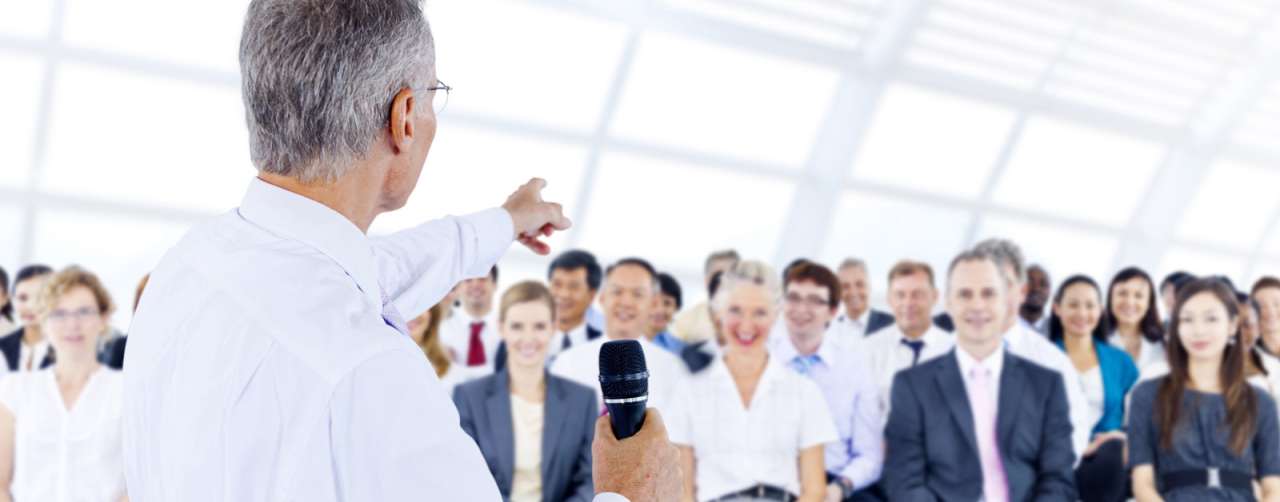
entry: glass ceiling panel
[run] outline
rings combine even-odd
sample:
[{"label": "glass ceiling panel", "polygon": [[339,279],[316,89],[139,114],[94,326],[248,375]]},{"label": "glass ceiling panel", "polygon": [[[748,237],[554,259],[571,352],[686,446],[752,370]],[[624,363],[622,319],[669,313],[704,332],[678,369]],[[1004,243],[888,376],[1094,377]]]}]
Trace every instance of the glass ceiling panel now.
[{"label": "glass ceiling panel", "polygon": [[238,47],[248,0],[227,0],[196,2],[161,0],[66,0],[63,36],[65,43],[72,46],[125,54],[183,65],[207,67],[218,70],[238,73]]},{"label": "glass ceiling panel", "polygon": [[34,39],[40,39],[46,37],[50,24],[54,2],[50,0],[13,0],[0,4],[0,35]]},{"label": "glass ceiling panel", "polygon": [[856,48],[862,34],[873,21],[873,11],[862,7],[815,0],[668,0],[665,5],[686,12],[721,19],[731,23],[748,26],[796,38],[848,49]]},{"label": "glass ceiling panel", "polygon": [[1277,195],[1277,189],[1280,185],[1280,170],[1250,165],[1226,162],[1220,162],[1213,166],[1199,185],[1199,190],[1190,202],[1178,227],[1178,237],[1185,240],[1218,244],[1245,251],[1252,251],[1264,237],[1270,218],[1280,209],[1280,199]]},{"label": "glass ceiling panel", "polygon": [[1070,123],[1044,117],[1034,117],[1029,119],[1001,179],[997,183],[993,197],[996,203],[1030,211],[1047,213],[1067,218],[1119,227],[1127,223],[1136,209],[1165,153],[1165,147]]},{"label": "glass ceiling panel", "polygon": [[[42,174],[42,183],[48,191],[93,198],[200,210],[221,211],[235,206],[254,170],[249,157],[242,105],[237,88],[196,84],[84,65],[64,64],[59,68],[46,165]],[[182,107],[182,113],[172,113],[175,106]],[[103,118],[109,118],[109,125],[104,127]]]},{"label": "glass ceiling panel", "polygon": [[1034,220],[991,215],[984,218],[979,228],[977,240],[995,237],[1011,239],[1021,247],[1028,263],[1039,263],[1047,269],[1054,284],[1058,284],[1070,275],[1081,273],[1088,275],[1104,284],[1113,272],[1113,264],[1119,243],[1115,236],[1055,225],[1050,225]]},{"label": "glass ceiling panel", "polygon": [[523,2],[484,0],[436,0],[426,4],[437,46],[437,65],[439,78],[454,87],[448,107],[463,112],[476,113],[553,126],[580,132],[594,131],[598,124],[625,45],[627,27],[621,23]]},{"label": "glass ceiling panel", "polygon": [[0,50],[0,68],[4,69],[4,77],[0,79],[0,144],[0,186],[24,188],[32,165],[38,109],[42,93],[42,82],[45,65],[41,59]]},{"label": "glass ceiling panel", "polygon": [[1227,275],[1239,289],[1244,286],[1244,275],[1248,260],[1244,257],[1210,252],[1179,246],[1173,246],[1165,254],[1160,266],[1152,277],[1161,278],[1176,270],[1184,270],[1198,276],[1221,275]]},{"label": "glass ceiling panel", "polygon": [[906,85],[891,85],[885,90],[852,168],[854,178],[939,194],[973,198],[981,192],[1007,138],[1014,119],[1014,110]]},{"label": "glass ceiling panel", "polygon": [[[509,194],[532,177],[541,177],[548,181],[543,193],[544,200],[561,203],[571,218],[580,192],[587,155],[586,147],[493,132],[488,130],[460,126],[442,122],[413,194],[405,208],[380,216],[370,230],[375,233],[386,233],[406,228],[447,215],[461,215],[501,205]],[[555,248],[563,247],[568,234],[558,234],[548,241]]]},{"label": "glass ceiling panel", "polygon": [[109,290],[117,307],[112,324],[123,331],[128,327],[135,288],[142,276],[154,269],[163,255],[187,232],[188,226],[131,217],[121,217],[107,214],[60,210],[44,210],[37,214],[33,259],[59,268],[72,264],[79,264],[98,275]]},{"label": "glass ceiling panel", "polygon": [[872,300],[883,306],[887,287],[887,273],[898,260],[905,259],[921,260],[930,264],[938,277],[938,288],[943,287],[942,275],[951,258],[964,246],[966,234],[973,217],[969,211],[915,200],[885,196],[866,191],[855,191],[844,193],[834,215],[821,259],[830,266],[837,266],[845,257],[859,257],[867,262],[873,287]]},{"label": "glass ceiling panel", "polygon": [[795,190],[794,184],[776,177],[741,174],[728,170],[625,154],[608,154],[601,158],[600,171],[591,190],[586,219],[583,223],[581,245],[603,256],[619,257],[637,255],[652,261],[658,267],[698,266],[709,251],[733,246],[745,257],[771,261]]},{"label": "glass ceiling panel", "polygon": [[834,69],[804,64],[747,51],[711,44],[661,32],[647,32],[642,37],[610,133],[615,136],[777,165],[788,168],[799,168],[807,160],[820,127],[831,103],[839,75]]}]

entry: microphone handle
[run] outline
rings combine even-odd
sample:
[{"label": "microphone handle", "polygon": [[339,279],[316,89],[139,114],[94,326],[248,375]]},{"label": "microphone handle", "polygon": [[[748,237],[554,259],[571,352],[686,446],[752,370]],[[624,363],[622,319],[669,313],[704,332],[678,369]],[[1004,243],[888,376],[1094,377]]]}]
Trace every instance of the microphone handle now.
[{"label": "microphone handle", "polygon": [[633,402],[611,403],[606,404],[610,417],[612,431],[618,440],[622,440],[632,436],[642,427],[644,421],[647,399]]}]

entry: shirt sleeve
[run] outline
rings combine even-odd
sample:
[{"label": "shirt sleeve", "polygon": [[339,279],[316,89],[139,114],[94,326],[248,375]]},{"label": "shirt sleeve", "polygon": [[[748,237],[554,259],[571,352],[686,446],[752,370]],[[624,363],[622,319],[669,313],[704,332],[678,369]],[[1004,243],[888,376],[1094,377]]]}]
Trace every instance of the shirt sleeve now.
[{"label": "shirt sleeve", "polygon": [[852,436],[850,448],[853,459],[839,474],[850,481],[856,491],[877,482],[883,469],[884,457],[884,440],[881,426],[883,419],[880,415],[879,394],[878,389],[866,375],[858,375],[863,383],[854,404],[851,428]]},{"label": "shirt sleeve", "polygon": [[692,399],[690,386],[684,385],[675,389],[674,393],[667,406],[667,410],[662,411],[670,443],[687,446],[692,446]]},{"label": "shirt sleeve", "polygon": [[330,436],[333,452],[333,467],[341,500],[418,501],[425,496],[434,500],[498,501],[502,498],[475,442],[459,427],[459,414],[422,353],[407,343],[369,359],[360,365],[338,384],[331,401],[330,416]]},{"label": "shirt sleeve", "polygon": [[802,449],[837,441],[839,436],[828,406],[817,384],[808,379],[796,376],[801,381],[800,403],[802,414],[802,429],[799,437],[800,443],[798,447]]},{"label": "shirt sleeve", "polygon": [[1255,393],[1259,396],[1258,403],[1257,427],[1253,442],[1254,454],[1256,465],[1256,472],[1259,477],[1280,475],[1280,449],[1275,447],[1280,441],[1280,426],[1277,421],[1277,406],[1275,400],[1269,395],[1255,387]]},{"label": "shirt sleeve", "polygon": [[1129,450],[1129,469],[1142,465],[1153,464],[1155,459],[1155,446],[1158,440],[1153,422],[1154,390],[1156,384],[1146,384],[1137,386],[1132,394],[1128,416],[1127,435]]},{"label": "shirt sleeve", "polygon": [[494,208],[460,217],[445,217],[385,236],[371,239],[379,272],[379,283],[394,301],[397,309],[408,318],[426,310],[439,301],[456,284],[462,280],[485,275],[513,242],[514,228],[510,214],[503,208]]}]

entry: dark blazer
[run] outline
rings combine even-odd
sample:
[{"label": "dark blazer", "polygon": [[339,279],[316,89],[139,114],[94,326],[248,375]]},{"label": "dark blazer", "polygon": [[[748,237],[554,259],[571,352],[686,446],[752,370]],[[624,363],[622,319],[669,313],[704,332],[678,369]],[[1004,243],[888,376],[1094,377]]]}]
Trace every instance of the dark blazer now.
[{"label": "dark blazer", "polygon": [[99,355],[99,362],[107,366],[112,369],[119,370],[123,369],[124,355],[127,343],[127,336],[122,336],[112,341],[105,345]]},{"label": "dark blazer", "polygon": [[864,336],[869,336],[884,328],[894,325],[895,321],[894,315],[873,309],[869,313],[867,325]]},{"label": "dark blazer", "polygon": [[[891,409],[885,432],[886,458],[882,481],[892,501],[977,500],[982,496],[982,476],[973,421],[963,377],[953,348],[951,353],[897,373],[891,388]],[[1014,501],[1076,501],[1074,455],[1071,442],[1072,431],[1063,382],[1059,374],[1006,352],[1000,377],[997,418],[997,439],[1009,486],[1009,500]]]},{"label": "dark blazer", "polygon": [[934,325],[941,329],[950,333],[955,331],[955,326],[953,321],[948,313],[944,312],[934,316],[933,321]]},{"label": "dark blazer", "polygon": [[[504,369],[507,357],[507,350],[505,346],[505,340],[499,343],[494,356],[494,372]],[[588,324],[586,327],[586,338],[588,342],[602,336],[602,331],[596,329]]]},{"label": "dark blazer", "polygon": [[[541,451],[542,500],[549,502],[564,501],[590,502],[594,495],[590,455],[596,419],[600,412],[594,390],[548,373],[546,377],[546,393]],[[476,442],[505,500],[509,497],[513,482],[515,458],[514,431],[508,371],[504,370],[456,387],[453,398],[459,413],[462,427]]]},{"label": "dark blazer", "polygon": [[[0,351],[3,355],[10,371],[18,371],[22,339],[26,328],[22,327],[7,335],[0,337]],[[54,355],[51,347],[39,365],[39,369],[43,369],[52,365],[54,361]]]}]

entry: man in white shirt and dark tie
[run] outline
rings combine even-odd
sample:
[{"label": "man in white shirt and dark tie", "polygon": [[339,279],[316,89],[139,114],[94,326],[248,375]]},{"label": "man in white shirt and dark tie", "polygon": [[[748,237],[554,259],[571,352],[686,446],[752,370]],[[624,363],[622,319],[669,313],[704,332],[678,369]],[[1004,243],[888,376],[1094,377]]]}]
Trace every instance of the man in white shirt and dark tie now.
[{"label": "man in white shirt and dark tie", "polygon": [[549,288],[556,303],[557,333],[552,337],[549,353],[553,356],[576,345],[580,345],[602,336],[603,330],[601,326],[595,325],[588,314],[593,310],[591,306],[595,300],[603,279],[603,271],[595,256],[589,252],[575,249],[563,252],[552,261],[548,268],[548,278]]},{"label": "man in white shirt and dark tie", "polygon": [[[135,502],[272,501],[499,501],[498,489],[473,440],[461,430],[455,408],[422,352],[408,336],[401,312],[424,312],[460,280],[485,275],[514,239],[543,255],[550,250],[539,238],[570,227],[558,204],[541,201],[542,179],[519,187],[502,206],[470,215],[436,220],[379,239],[365,236],[376,215],[402,207],[415,186],[436,131],[436,117],[448,88],[435,77],[433,39],[418,1],[254,0],[246,13],[240,53],[242,87],[253,163],[258,170],[238,208],[193,228],[157,265],[134,318],[127,353],[123,421],[125,471],[129,498]],[[597,423],[594,482],[598,500],[672,500],[680,491],[676,449],[667,441],[660,416],[651,412],[639,434],[621,442],[613,438],[605,418]]]},{"label": "man in white shirt and dark tie", "polygon": [[453,316],[441,326],[441,341],[457,358],[455,364],[464,369],[467,380],[487,375],[494,371],[498,345],[500,340],[497,330],[494,301],[499,271],[495,264],[486,275],[463,280],[458,286],[457,295],[461,302],[461,309],[455,309]]},{"label": "man in white shirt and dark tie", "polygon": [[866,263],[860,259],[851,257],[844,260],[836,271],[841,287],[843,309],[831,323],[830,334],[836,342],[846,346],[854,346],[862,339],[894,324],[894,317],[890,314],[873,309],[870,305],[871,289]]},{"label": "man in white shirt and dark tie", "polygon": [[882,416],[887,418],[893,378],[898,371],[915,366],[945,353],[952,348],[952,336],[938,328],[932,322],[931,313],[938,299],[932,267],[926,263],[908,260],[904,260],[897,263],[889,272],[888,302],[893,310],[896,324],[863,341],[859,350],[864,355],[867,371],[875,381],[878,389]]}]

